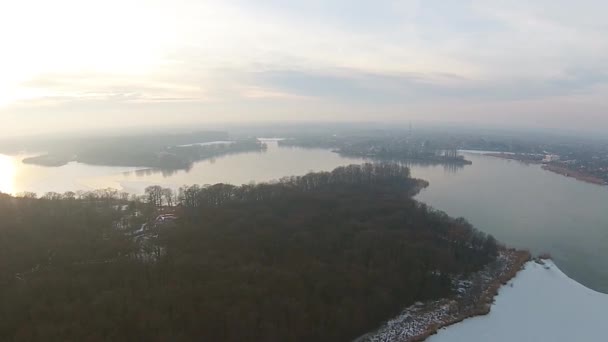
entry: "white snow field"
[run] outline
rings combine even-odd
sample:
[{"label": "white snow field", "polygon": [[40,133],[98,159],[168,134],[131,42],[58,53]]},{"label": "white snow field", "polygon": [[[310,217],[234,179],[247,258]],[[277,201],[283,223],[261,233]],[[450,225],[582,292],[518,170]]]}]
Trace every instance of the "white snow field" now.
[{"label": "white snow field", "polygon": [[574,341],[597,342],[608,341],[608,295],[591,290],[569,278],[550,260],[546,260],[544,266],[532,261],[527,263],[515,278],[501,288],[489,315],[472,318],[440,330],[438,334],[430,337],[427,342],[515,342],[549,342]]}]

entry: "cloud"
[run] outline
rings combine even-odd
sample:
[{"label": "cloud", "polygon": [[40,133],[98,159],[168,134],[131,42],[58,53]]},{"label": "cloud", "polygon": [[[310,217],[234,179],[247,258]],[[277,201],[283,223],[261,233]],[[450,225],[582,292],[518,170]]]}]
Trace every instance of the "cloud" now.
[{"label": "cloud", "polygon": [[313,71],[291,70],[269,71],[257,73],[254,78],[261,84],[302,96],[317,97],[351,102],[357,104],[363,102],[377,104],[391,104],[448,100],[454,99],[484,101],[517,101],[569,95],[592,91],[595,86],[608,83],[608,74],[585,70],[572,70],[559,77],[536,80],[485,80],[471,79],[444,73],[416,73],[388,74],[370,73],[347,69],[337,69],[333,70]]},{"label": "cloud", "polygon": [[[608,118],[602,119],[608,94],[608,25],[604,17],[608,3],[597,0],[585,0],[575,3],[565,0],[542,0],[531,2],[488,0],[281,1],[277,0],[244,1],[153,0],[109,0],[90,7],[74,0],[41,1],[26,0],[0,5],[0,75],[0,119],[10,123],[0,133],[15,131],[15,127],[42,131],[78,122],[88,115],[108,116],[107,124],[144,121],[149,116],[159,116],[153,122],[202,122],[216,120],[257,120],[333,118],[343,120],[371,117],[389,120],[405,116],[502,122],[515,119],[523,122],[533,112],[548,120],[559,114],[561,124],[568,122],[563,107],[575,112],[577,103],[589,116],[608,124]],[[52,116],[47,126],[33,127],[30,117],[39,117]],[[571,115],[572,122],[579,122],[580,114]]]}]

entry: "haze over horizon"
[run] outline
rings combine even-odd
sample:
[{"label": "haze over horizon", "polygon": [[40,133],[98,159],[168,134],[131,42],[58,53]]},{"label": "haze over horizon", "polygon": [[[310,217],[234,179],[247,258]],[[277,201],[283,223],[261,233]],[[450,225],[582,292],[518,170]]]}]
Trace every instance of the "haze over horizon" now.
[{"label": "haze over horizon", "polygon": [[200,124],[223,122],[308,121],[417,121],[469,123],[596,131],[608,124],[608,25],[605,18],[608,3],[600,1],[543,0],[534,2],[489,0],[451,1],[275,1],[268,1],[114,0],[87,2],[72,0],[42,1],[26,0],[0,4],[0,122],[0,135],[10,136],[98,128]]}]

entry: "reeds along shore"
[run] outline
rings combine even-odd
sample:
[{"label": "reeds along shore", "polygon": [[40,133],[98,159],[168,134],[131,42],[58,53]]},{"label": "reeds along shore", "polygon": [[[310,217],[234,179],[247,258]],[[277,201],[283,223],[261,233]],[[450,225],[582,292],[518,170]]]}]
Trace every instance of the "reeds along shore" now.
[{"label": "reeds along shore", "polygon": [[490,313],[492,303],[501,286],[506,285],[510,280],[514,278],[527,262],[531,260],[531,256],[530,251],[510,249],[505,251],[512,262],[509,265],[502,274],[491,283],[482,293],[481,298],[473,309],[467,312],[463,312],[458,316],[451,320],[431,325],[424,333],[420,335],[408,340],[408,342],[419,342],[424,341],[431,336],[437,333],[438,330],[463,321],[469,318],[486,315]]}]

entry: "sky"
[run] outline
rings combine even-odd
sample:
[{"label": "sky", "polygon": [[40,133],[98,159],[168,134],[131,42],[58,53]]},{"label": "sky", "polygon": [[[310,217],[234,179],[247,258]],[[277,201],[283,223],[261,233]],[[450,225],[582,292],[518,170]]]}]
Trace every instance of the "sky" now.
[{"label": "sky", "polygon": [[108,128],[233,122],[304,121],[448,122],[597,131],[608,126],[608,38],[608,2],[599,0],[459,0],[347,0],[314,0],[296,1],[274,0],[103,0],[24,0],[0,2],[0,136]]}]

